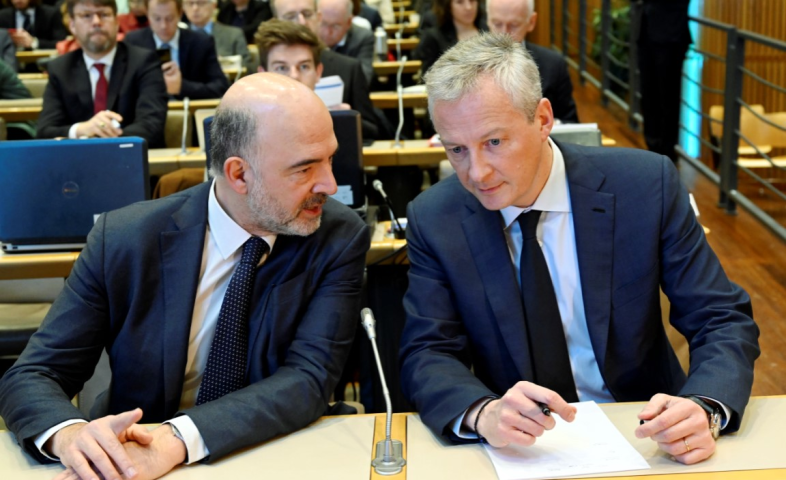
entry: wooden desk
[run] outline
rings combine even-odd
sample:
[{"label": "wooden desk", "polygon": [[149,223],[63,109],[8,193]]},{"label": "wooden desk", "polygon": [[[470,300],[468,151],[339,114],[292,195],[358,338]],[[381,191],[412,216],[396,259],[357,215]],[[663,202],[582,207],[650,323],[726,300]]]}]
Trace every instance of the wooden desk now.
[{"label": "wooden desk", "polygon": [[24,50],[16,52],[16,58],[19,63],[26,63],[35,62],[39,59],[43,58],[47,58],[57,56],[57,51],[54,49],[41,49],[37,50],[27,51]]},{"label": "wooden desk", "polygon": [[28,80],[37,80],[41,79],[41,80],[49,78],[47,73],[19,73],[18,78],[23,81]]},{"label": "wooden desk", "polygon": [[400,1],[397,1],[391,2],[392,7],[394,10],[398,10],[399,8],[403,6],[405,8],[410,7],[412,4],[411,0],[404,0]]},{"label": "wooden desk", "polygon": [[42,109],[43,102],[43,98],[35,98],[31,99],[0,100],[0,118],[2,118],[7,122],[19,122],[23,121],[36,120],[39,116]]},{"label": "wooden desk", "polygon": [[[382,109],[398,109],[398,96],[396,92],[392,91],[386,91],[384,92],[371,92],[370,97],[372,104],[376,107]],[[428,101],[427,93],[403,93],[403,106],[406,108],[427,107]]]},{"label": "wooden desk", "polygon": [[40,253],[6,254],[0,251],[0,280],[26,279],[47,278],[64,278],[68,276],[79,254],[78,252],[49,253]]},{"label": "wooden desk", "polygon": [[[385,31],[389,37],[393,38],[400,29],[402,25],[400,24],[389,24],[384,26]],[[411,23],[404,24],[403,35],[410,35],[416,33],[418,29],[418,24]]]},{"label": "wooden desk", "polygon": [[[415,50],[419,44],[419,38],[415,37],[411,37],[409,38],[402,38],[400,42],[402,51],[408,51]],[[397,48],[397,41],[394,37],[394,39],[388,39],[388,44],[389,50],[395,52]]]},{"label": "wooden desk", "polygon": [[[386,75],[396,75],[401,64],[399,61],[394,61],[378,62],[376,61],[373,63],[375,75],[379,76]],[[421,60],[409,60],[405,63],[403,73],[412,74],[418,72],[421,67]]]},{"label": "wooden desk", "polygon": [[[189,111],[192,115],[196,110],[203,109],[216,109],[221,100],[222,99],[202,99],[200,100],[189,100]],[[180,100],[170,100],[168,103],[168,110],[183,110],[184,105],[184,101]]]}]

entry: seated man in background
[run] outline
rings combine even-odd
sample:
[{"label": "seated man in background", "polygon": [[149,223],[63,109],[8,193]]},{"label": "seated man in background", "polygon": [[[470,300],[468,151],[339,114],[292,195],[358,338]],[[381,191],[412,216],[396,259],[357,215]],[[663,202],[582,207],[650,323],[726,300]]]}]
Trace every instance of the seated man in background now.
[{"label": "seated man in background", "polygon": [[0,28],[15,29],[13,32],[9,32],[14,43],[18,49],[32,50],[39,49],[54,49],[57,42],[63,39],[67,36],[60,13],[55,7],[48,5],[41,5],[39,0],[11,0],[11,6],[0,10]]},{"label": "seated man in background", "polygon": [[147,9],[145,0],[128,0],[129,13],[118,15],[119,28],[121,33],[126,33],[144,28],[149,26],[149,22],[147,16]]},{"label": "seated man in background", "polygon": [[167,109],[166,90],[158,60],[153,52],[117,42],[116,4],[114,0],[67,0],[67,10],[70,17],[70,29],[82,48],[59,57],[48,63],[49,80],[44,94],[43,107],[37,123],[37,138],[66,138],[136,136],[146,139],[150,148],[164,147],[163,132]]},{"label": "seated man in background", "polygon": [[318,13],[321,17],[321,22],[319,26],[319,38],[333,51],[359,60],[365,76],[367,84],[370,85],[374,76],[373,62],[374,58],[374,35],[371,31],[353,24],[353,16],[352,12],[353,6],[352,0],[319,0],[318,5]]},{"label": "seated man in background", "polygon": [[248,44],[252,44],[255,32],[261,23],[273,17],[270,1],[256,0],[230,0],[223,3],[220,9],[217,17],[218,21],[226,25],[234,26],[242,29]]},{"label": "seated man in background", "polygon": [[[456,175],[434,185],[411,203],[408,210],[407,245],[410,264],[409,285],[404,301],[407,318],[401,342],[402,390],[432,430],[455,441],[484,439],[493,446],[530,445],[556,425],[554,419],[544,414],[540,402],[569,422],[576,417],[575,401],[615,402],[648,401],[637,417],[647,421],[634,430],[637,438],[650,438],[669,455],[685,465],[702,461],[714,453],[718,431],[735,432],[739,426],[752,389],[754,361],[760,353],[749,295],[726,277],[696,218],[676,169],[668,158],[639,150],[558,144],[549,138],[554,122],[549,100],[542,97],[537,65],[519,42],[506,35],[482,34],[459,43],[440,58],[425,76],[430,112]],[[670,302],[670,323],[687,338],[690,350],[690,371],[686,376],[666,336],[660,306],[661,289]]]},{"label": "seated man in background", "polygon": [[[31,94],[19,78],[15,70],[8,66],[4,60],[0,58],[0,100],[10,100],[31,98]],[[11,140],[16,139],[29,139],[35,137],[35,130],[33,122],[27,121],[22,122],[11,122],[6,124],[7,130],[7,139]]]},{"label": "seated man in background", "polygon": [[487,0],[487,10],[489,30],[494,33],[506,33],[512,36],[514,40],[525,45],[539,69],[542,85],[543,96],[549,100],[552,106],[554,117],[564,123],[579,123],[576,106],[572,94],[573,89],[566,60],[559,54],[548,48],[526,42],[526,35],[536,27],[537,14],[534,10],[534,0]]},{"label": "seated man in background", "polygon": [[[59,461],[67,468],[62,478],[158,478],[182,462],[215,461],[239,449],[300,429],[324,414],[354,340],[369,234],[367,226],[352,210],[327,196],[337,192],[331,164],[337,145],[330,116],[322,101],[304,85],[283,76],[263,73],[240,78],[222,99],[212,125],[211,171],[215,180],[165,198],[136,204],[100,216],[61,293],[18,361],[0,381],[0,413],[22,448],[40,462]],[[70,401],[91,375],[104,348],[109,355],[113,379],[108,391],[99,397],[89,421]],[[164,423],[148,432],[140,423]]]},{"label": "seated man in background", "polygon": [[14,72],[18,72],[18,67],[16,57],[16,48],[7,30],[0,27],[0,60],[4,61]]},{"label": "seated man in background", "polygon": [[182,14],[182,0],[148,0],[147,7],[150,27],[128,33],[125,38],[124,43],[160,52],[169,50],[169,54],[164,57],[161,65],[168,94],[179,99],[187,97],[191,99],[210,99],[221,98],[230,85],[218,62],[214,40],[203,33],[177,28]]},{"label": "seated man in background", "polygon": [[192,30],[204,33],[213,37],[218,57],[240,55],[249,75],[253,73],[252,69],[257,67],[250,64],[250,56],[244,33],[240,28],[213,21],[215,10],[215,0],[185,0],[184,7],[185,14]]},{"label": "seated man in background", "polygon": [[[379,131],[377,124],[376,115],[369,96],[369,87],[359,61],[344,55],[338,54],[326,48],[321,52],[321,62],[323,66],[322,76],[327,77],[335,75],[339,76],[344,83],[343,102],[360,113],[362,121],[362,133],[364,141],[378,139]],[[271,4],[275,17],[282,20],[298,23],[307,27],[318,37],[321,18],[317,10],[316,0],[271,0]]]}]

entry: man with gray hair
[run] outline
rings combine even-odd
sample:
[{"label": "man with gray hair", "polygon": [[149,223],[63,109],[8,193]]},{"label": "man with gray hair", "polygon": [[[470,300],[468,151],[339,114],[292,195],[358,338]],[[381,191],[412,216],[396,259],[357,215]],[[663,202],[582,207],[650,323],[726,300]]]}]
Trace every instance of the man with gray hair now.
[{"label": "man with gray hair", "polygon": [[[401,342],[402,389],[431,429],[455,441],[485,441],[498,448],[509,444],[530,445],[556,425],[543,406],[571,422],[578,412],[569,402],[649,401],[638,416],[645,422],[634,432],[638,438],[649,437],[678,461],[689,465],[712,455],[719,430],[737,431],[751,390],[754,360],[759,356],[758,333],[747,293],[728,280],[705,238],[670,159],[640,150],[596,148],[557,143],[548,137],[554,124],[550,100],[542,98],[537,67],[522,45],[506,35],[483,34],[455,45],[438,60],[425,76],[431,115],[456,175],[438,183],[419,196],[408,208],[409,287],[404,300],[407,319]],[[664,331],[660,307],[660,288],[671,301],[670,323],[687,338],[690,348],[690,374],[683,372]]]},{"label": "man with gray hair", "polygon": [[321,17],[318,36],[333,51],[360,61],[367,83],[371,84],[374,73],[373,65],[374,53],[374,36],[370,30],[357,26],[352,23],[353,16],[352,12],[353,6],[352,0],[318,0],[318,12]]},{"label": "man with gray hair", "polygon": [[[281,75],[264,73],[243,77],[226,92],[212,125],[211,170],[216,180],[158,200],[143,202],[100,216],[60,296],[16,363],[0,381],[0,413],[24,450],[41,462],[60,461],[67,468],[60,478],[158,478],[182,462],[215,461],[234,451],[300,429],[325,413],[354,338],[369,232],[365,224],[351,209],[328,197],[338,191],[331,166],[337,146],[330,115],[321,100],[305,85]],[[69,402],[91,375],[104,348],[109,355],[113,381],[88,418]],[[138,423],[164,423],[150,432]]]},{"label": "man with gray hair", "polygon": [[534,0],[486,0],[489,31],[496,33],[507,33],[517,42],[523,43],[526,48],[539,68],[542,86],[543,96],[550,101],[555,118],[566,123],[579,123],[576,106],[572,94],[573,90],[567,63],[561,55],[545,47],[526,42],[526,35],[534,30],[537,20],[537,13],[534,8]]}]

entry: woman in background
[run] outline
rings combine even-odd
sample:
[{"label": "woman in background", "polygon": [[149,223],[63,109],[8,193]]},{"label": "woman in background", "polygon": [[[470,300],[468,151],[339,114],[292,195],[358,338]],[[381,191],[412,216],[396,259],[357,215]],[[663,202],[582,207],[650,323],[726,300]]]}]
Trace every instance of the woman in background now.
[{"label": "woman in background", "polygon": [[428,28],[422,31],[419,44],[414,53],[415,58],[421,60],[422,64],[421,74],[425,74],[428,70],[444,52],[461,40],[472,37],[482,30],[486,30],[485,17],[482,4],[477,0],[435,0],[433,4],[433,11],[436,18],[436,26]]}]

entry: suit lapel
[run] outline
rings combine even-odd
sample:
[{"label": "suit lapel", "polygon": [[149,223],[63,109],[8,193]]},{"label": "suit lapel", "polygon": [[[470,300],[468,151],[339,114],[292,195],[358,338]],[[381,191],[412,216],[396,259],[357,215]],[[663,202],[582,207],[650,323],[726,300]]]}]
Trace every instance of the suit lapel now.
[{"label": "suit lapel", "polygon": [[187,76],[191,76],[189,72],[185,72],[189,66],[188,57],[191,44],[193,43],[190,38],[192,32],[188,30],[180,29],[180,37],[178,43],[178,61],[179,67],[184,77]]},{"label": "suit lapel", "polygon": [[582,293],[586,319],[592,345],[600,370],[604,370],[610,320],[611,290],[613,259],[613,243],[615,212],[615,198],[613,194],[598,191],[605,180],[603,173],[596,169],[589,159],[569,146],[559,144],[563,153],[568,178]]},{"label": "suit lapel", "polygon": [[195,192],[172,217],[174,224],[173,230],[160,233],[160,242],[164,291],[164,310],[163,315],[164,327],[164,376],[166,412],[173,412],[177,410],[182,392],[189,336],[197,287],[199,279],[207,221],[207,200],[211,183],[206,183]]},{"label": "suit lapel", "polygon": [[78,105],[84,109],[77,118],[84,119],[92,118],[94,114],[94,103],[92,95],[90,78],[84,60],[81,50],[74,54],[74,60],[71,68],[70,77],[73,81],[73,85],[77,86],[75,90],[78,98]]},{"label": "suit lapel", "polygon": [[114,61],[112,67],[107,96],[107,108],[118,113],[119,109],[116,103],[126,72],[128,64],[128,54],[124,45],[118,44]]},{"label": "suit lapel", "polygon": [[503,224],[500,214],[484,209],[471,194],[466,205],[473,213],[463,220],[462,225],[472,257],[478,272],[490,306],[510,354],[522,379],[533,379],[527,333],[524,322],[524,314],[519,289],[503,230]]}]

